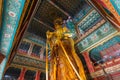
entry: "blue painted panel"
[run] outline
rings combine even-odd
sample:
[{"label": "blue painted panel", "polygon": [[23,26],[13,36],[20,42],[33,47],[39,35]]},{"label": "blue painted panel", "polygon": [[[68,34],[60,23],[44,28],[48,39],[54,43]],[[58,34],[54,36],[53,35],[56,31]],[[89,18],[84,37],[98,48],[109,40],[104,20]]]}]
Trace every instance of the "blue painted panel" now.
[{"label": "blue painted panel", "polygon": [[115,9],[118,13],[120,16],[120,0],[110,0],[111,3]]},{"label": "blue painted panel", "polygon": [[43,46],[47,45],[45,44],[45,40],[41,38],[40,37],[33,34],[30,34],[30,33],[26,35],[25,38],[26,39],[31,40],[29,41],[37,42],[35,43],[42,45]]},{"label": "blue painted panel", "polygon": [[82,9],[83,10],[79,10],[81,11],[75,16],[73,20],[75,22],[73,23],[78,23],[83,17],[87,15],[87,13],[93,8],[87,4],[83,6]]},{"label": "blue painted panel", "polygon": [[[10,49],[11,49],[15,34],[18,27],[19,22],[22,12],[24,6],[25,0],[4,0],[4,6],[3,13],[2,22],[3,20],[2,25],[0,31],[1,32],[0,35],[1,33],[0,38],[0,48],[1,54],[2,52],[5,56],[6,54],[6,61],[7,61],[9,53],[10,53]],[[5,65],[2,67],[5,67],[6,62],[2,65]],[[0,75],[0,80],[1,80],[1,76]],[[4,72],[0,73],[1,74]]]},{"label": "blue painted panel", "polygon": [[104,51],[103,50],[108,48],[116,44],[116,43],[120,43],[120,36],[117,36],[113,38],[102,45],[99,46],[95,48],[90,51],[90,57],[95,60],[97,61],[101,59],[100,52],[100,51]]},{"label": "blue painted panel", "polygon": [[82,31],[86,32],[88,30],[101,20],[102,18],[99,13],[95,10],[93,10],[90,14],[86,15],[88,16],[82,20],[81,21],[78,25],[78,29],[79,27]]}]

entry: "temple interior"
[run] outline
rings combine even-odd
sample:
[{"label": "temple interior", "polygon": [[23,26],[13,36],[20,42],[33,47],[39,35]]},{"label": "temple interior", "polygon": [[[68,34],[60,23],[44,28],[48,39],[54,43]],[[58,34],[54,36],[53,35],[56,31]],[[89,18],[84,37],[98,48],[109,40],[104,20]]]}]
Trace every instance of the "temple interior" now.
[{"label": "temple interior", "polygon": [[[51,55],[51,51],[47,51],[46,47],[47,37],[47,31],[53,32],[57,30],[55,28],[54,25],[54,20],[60,17],[63,19],[63,24],[69,31],[71,35],[71,37],[74,41],[74,45],[75,51],[77,54],[82,63],[84,70],[86,78],[86,80],[120,80],[120,24],[120,0],[0,0],[0,80],[51,80],[49,75],[47,79],[46,74],[46,59],[48,59],[48,67],[49,65],[52,57],[49,55]],[[71,80],[80,80],[78,79],[68,79]],[[64,80],[69,80],[67,79],[61,79]],[[48,55],[45,54],[48,53]],[[50,67],[47,68],[50,69]],[[58,79],[53,79],[56,80]],[[80,79],[83,80],[85,79]]]}]

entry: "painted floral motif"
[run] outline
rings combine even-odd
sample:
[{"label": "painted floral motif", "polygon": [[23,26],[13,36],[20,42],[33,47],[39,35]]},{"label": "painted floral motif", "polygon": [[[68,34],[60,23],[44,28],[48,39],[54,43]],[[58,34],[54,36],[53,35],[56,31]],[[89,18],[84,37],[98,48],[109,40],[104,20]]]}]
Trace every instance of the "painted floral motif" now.
[{"label": "painted floral motif", "polygon": [[[22,11],[24,6],[25,0],[4,0],[4,2],[5,6],[4,4],[3,14],[4,12],[3,17],[3,21],[2,19],[3,23],[1,27],[0,41],[1,41],[0,49],[1,53],[4,53],[2,54],[6,55],[6,60],[7,62],[7,58],[9,57],[7,57],[9,54],[10,50],[12,46],[13,41],[15,33],[16,33],[16,29],[17,29],[21,14],[22,14]],[[5,62],[2,66],[4,70],[4,65],[7,63]],[[3,72],[3,69],[2,72],[0,68],[1,73],[0,71],[0,74],[4,73]],[[0,80],[3,80],[1,78],[3,77],[1,76],[0,76]]]},{"label": "painted floral motif", "polygon": [[93,34],[91,38],[93,42],[94,41],[98,38],[98,37],[96,33],[94,34]]},{"label": "painted floral motif", "polygon": [[109,25],[111,24],[107,22],[104,24],[99,28],[95,31],[89,35],[84,39],[80,42],[79,42],[77,46],[78,46],[79,50],[82,51],[87,48],[94,44],[105,37],[116,31],[116,29],[111,26],[113,25]]},{"label": "painted floral motif", "polygon": [[15,17],[17,15],[13,12],[11,11],[10,10],[8,14],[12,17]]}]

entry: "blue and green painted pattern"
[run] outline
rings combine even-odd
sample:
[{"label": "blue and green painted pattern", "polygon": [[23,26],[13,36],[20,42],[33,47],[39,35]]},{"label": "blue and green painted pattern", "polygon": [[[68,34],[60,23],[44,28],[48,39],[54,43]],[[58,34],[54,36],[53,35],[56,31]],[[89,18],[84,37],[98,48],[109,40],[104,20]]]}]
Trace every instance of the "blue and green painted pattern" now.
[{"label": "blue and green painted pattern", "polygon": [[83,6],[82,9],[83,10],[79,10],[81,11],[75,16],[73,20],[75,22],[73,23],[78,23],[79,21],[85,17],[92,8],[90,5],[87,4]]},{"label": "blue and green painted pattern", "polygon": [[45,46],[46,44],[45,45],[45,40],[44,40],[41,38],[33,34],[27,34],[25,37],[25,39],[27,39],[40,45]]},{"label": "blue and green painted pattern", "polygon": [[115,9],[118,13],[120,16],[120,0],[110,0],[111,3]]},{"label": "blue and green painted pattern", "polygon": [[45,46],[45,42],[35,38],[31,37],[26,37],[28,38],[24,38],[29,40],[33,42],[34,42],[43,46]]},{"label": "blue and green painted pattern", "polygon": [[80,29],[85,32],[88,30],[101,20],[102,18],[99,13],[95,10],[92,10],[79,24],[78,25],[79,31]]},{"label": "blue and green painted pattern", "polygon": [[72,19],[68,19],[66,23],[67,28],[69,29],[71,34],[72,34],[72,38],[75,39],[77,36],[75,28],[75,25]]},{"label": "blue and green painted pattern", "polygon": [[[4,0],[3,14],[2,21],[2,25],[0,31],[0,52],[6,56],[5,61],[2,65],[1,64],[2,69],[0,69],[1,73],[0,73],[2,76],[3,70],[4,68],[8,58],[12,45],[16,31],[17,30],[20,19],[22,12],[24,6],[25,0]],[[3,77],[1,76],[0,75],[0,80],[2,80],[1,78]]]},{"label": "blue and green painted pattern", "polygon": [[95,31],[89,35],[77,44],[77,46],[80,52],[88,48],[92,45],[104,38],[109,35],[117,31],[115,30],[117,29],[113,28],[113,26],[109,23],[107,22],[105,23],[99,28]]},{"label": "blue and green painted pattern", "polygon": [[99,46],[95,48],[90,51],[90,57],[93,59],[97,61],[101,59],[100,52],[101,51],[102,51],[118,43],[120,43],[120,36],[115,36],[115,37],[111,39],[102,45]]}]

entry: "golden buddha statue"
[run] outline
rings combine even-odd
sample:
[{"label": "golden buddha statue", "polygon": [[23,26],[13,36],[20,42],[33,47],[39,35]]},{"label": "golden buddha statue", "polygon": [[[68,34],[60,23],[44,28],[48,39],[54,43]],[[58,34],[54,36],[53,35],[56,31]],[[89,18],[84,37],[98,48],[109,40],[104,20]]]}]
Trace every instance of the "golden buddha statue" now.
[{"label": "golden buddha statue", "polygon": [[54,25],[56,30],[53,32],[51,32],[47,31],[47,40],[49,47],[51,51],[50,69],[50,80],[86,80],[86,76],[85,75],[83,66],[81,61],[75,52],[74,46],[74,42],[69,31],[66,27],[62,27],[62,18],[59,18],[54,21]]}]

